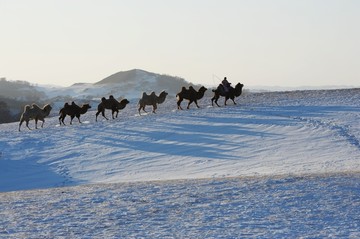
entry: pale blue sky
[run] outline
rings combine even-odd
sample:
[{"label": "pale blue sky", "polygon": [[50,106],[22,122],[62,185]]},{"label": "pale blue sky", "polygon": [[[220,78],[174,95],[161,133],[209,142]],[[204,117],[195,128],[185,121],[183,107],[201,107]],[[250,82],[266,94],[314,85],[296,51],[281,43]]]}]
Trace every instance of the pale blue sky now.
[{"label": "pale blue sky", "polygon": [[135,68],[157,73],[182,77],[191,82],[200,84],[215,85],[226,75],[231,82],[241,82],[246,85],[295,86],[347,85],[360,86],[360,1],[354,0],[188,0],[175,1],[167,0],[17,0],[0,0],[0,77],[5,77],[10,80],[23,80],[39,84],[55,84],[67,86],[77,82],[96,82],[116,72],[130,70]]}]

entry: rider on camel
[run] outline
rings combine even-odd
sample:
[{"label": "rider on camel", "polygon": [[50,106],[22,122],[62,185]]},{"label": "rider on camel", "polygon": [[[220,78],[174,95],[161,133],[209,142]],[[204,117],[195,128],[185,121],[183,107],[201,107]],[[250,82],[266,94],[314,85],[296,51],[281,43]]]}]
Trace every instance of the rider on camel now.
[{"label": "rider on camel", "polygon": [[228,93],[229,92],[231,83],[228,82],[226,77],[224,77],[223,81],[222,79],[222,84],[225,92]]}]

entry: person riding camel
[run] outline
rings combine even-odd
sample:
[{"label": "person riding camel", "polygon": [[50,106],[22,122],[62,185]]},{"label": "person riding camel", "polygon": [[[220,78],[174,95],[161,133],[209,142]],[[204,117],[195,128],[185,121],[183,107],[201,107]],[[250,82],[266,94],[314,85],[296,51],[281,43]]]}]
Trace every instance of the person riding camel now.
[{"label": "person riding camel", "polygon": [[227,80],[227,77],[224,77],[223,81],[222,79],[222,84],[225,92],[228,93],[229,92],[231,83],[230,84]]}]

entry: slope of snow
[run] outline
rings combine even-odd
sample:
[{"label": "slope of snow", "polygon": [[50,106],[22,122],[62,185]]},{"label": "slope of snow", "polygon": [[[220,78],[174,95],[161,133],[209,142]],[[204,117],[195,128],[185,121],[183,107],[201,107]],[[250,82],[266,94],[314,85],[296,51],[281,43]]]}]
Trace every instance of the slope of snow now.
[{"label": "slope of snow", "polygon": [[57,117],[47,119],[43,129],[29,131],[24,126],[21,132],[17,132],[17,123],[0,125],[1,132],[0,190],[5,191],[80,184],[199,178],[270,175],[305,174],[356,171],[360,170],[359,157],[360,144],[359,109],[359,90],[354,90],[293,92],[252,94],[239,98],[236,107],[231,103],[226,107],[210,107],[210,98],[205,98],[200,101],[201,109],[192,106],[191,110],[177,111],[175,99],[169,99],[159,106],[158,113],[138,116],[136,103],[132,103],[120,112],[119,118],[107,121],[99,115],[99,122],[95,122],[95,112],[91,111],[82,116],[83,124],[79,124],[76,119],[73,125],[59,127]]},{"label": "slope of snow", "polygon": [[95,111],[91,111],[81,117],[83,123],[79,124],[75,118],[73,125],[59,126],[57,117],[47,118],[44,128],[30,131],[24,127],[18,132],[18,123],[0,125],[0,217],[0,237],[9,238],[163,238],[240,238],[249,237],[272,238],[330,238],[334,237],[351,238],[360,238],[360,124],[360,89],[303,91],[246,94],[237,99],[237,106],[230,103],[225,107],[212,107],[210,98],[206,97],[199,102],[200,110],[192,104],[190,110],[177,111],[175,98],[169,98],[158,107],[157,114],[138,115],[136,103],[132,103],[119,113],[119,118],[107,120],[99,116],[99,121],[95,123]]}]

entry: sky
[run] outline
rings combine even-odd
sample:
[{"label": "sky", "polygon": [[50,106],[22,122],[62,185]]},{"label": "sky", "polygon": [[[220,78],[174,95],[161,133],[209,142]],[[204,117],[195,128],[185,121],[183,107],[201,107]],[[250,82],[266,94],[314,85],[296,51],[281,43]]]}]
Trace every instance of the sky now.
[{"label": "sky", "polygon": [[192,83],[210,85],[217,85],[225,75],[230,82],[241,82],[247,85],[263,85],[288,87],[336,85],[360,86],[360,29],[358,25],[360,21],[360,1],[354,0],[292,0],[184,0],[180,1],[166,0],[76,0],[0,0],[0,76],[10,80],[28,81],[35,84],[53,84],[65,86],[82,82],[95,83],[117,72],[135,69],[181,77]]}]

